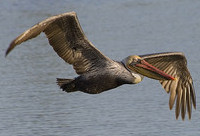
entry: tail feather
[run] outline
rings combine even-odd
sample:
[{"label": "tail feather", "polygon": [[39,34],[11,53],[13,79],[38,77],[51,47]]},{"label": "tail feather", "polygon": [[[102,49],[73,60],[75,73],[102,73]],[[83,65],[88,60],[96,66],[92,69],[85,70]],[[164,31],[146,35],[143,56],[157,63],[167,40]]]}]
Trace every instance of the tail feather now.
[{"label": "tail feather", "polygon": [[70,92],[72,92],[77,91],[74,81],[74,79],[65,79],[57,78],[57,83],[63,91]]}]

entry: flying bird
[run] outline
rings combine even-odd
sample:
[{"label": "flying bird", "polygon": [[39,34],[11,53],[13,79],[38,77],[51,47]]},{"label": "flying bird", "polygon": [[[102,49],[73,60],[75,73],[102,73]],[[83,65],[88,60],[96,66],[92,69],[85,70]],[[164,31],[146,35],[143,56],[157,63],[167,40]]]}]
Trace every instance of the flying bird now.
[{"label": "flying bird", "polygon": [[72,79],[67,79],[57,78],[57,83],[63,91],[70,92],[80,91],[91,94],[97,94],[117,87],[124,84],[136,84],[142,81],[145,76],[159,81],[168,94],[170,92],[169,103],[169,108],[172,109],[176,100],[176,108],[175,110],[176,120],[181,112],[182,120],[184,120],[187,108],[188,118],[191,119],[192,105],[196,110],[196,100],[195,91],[193,85],[193,81],[187,67],[187,62],[183,53],[179,52],[171,52],[159,53],[144,55],[131,55],[120,61],[113,60],[102,54],[86,37],[79,23],[77,16],[75,12],[68,12],[60,15],[50,17],[35,25],[20,35],[12,41],[6,52],[6,57],[11,50],[21,43],[38,36],[42,32],[46,33],[49,43],[57,54],[67,63],[72,65],[78,75],[80,75]]}]

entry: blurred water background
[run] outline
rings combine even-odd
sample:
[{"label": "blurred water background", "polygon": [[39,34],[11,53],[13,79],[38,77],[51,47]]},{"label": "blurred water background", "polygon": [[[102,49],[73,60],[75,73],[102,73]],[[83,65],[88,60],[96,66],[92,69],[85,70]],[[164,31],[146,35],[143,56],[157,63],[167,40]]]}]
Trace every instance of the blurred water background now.
[{"label": "blurred water background", "polygon": [[[200,136],[200,113],[199,106],[200,74],[199,70],[200,64],[200,0],[115,0],[111,1],[107,0],[1,0],[0,5],[0,109],[0,136],[61,136],[65,135],[72,136],[143,136]],[[150,53],[172,51],[181,51],[186,55],[188,62],[188,67],[191,72],[196,90],[197,100],[197,110],[193,111],[191,120],[186,119],[185,121],[175,119],[174,110],[170,111],[168,107],[168,100],[169,96],[162,88],[159,82],[145,78],[144,81],[136,85],[125,85],[109,91],[96,95],[91,95],[79,92],[71,93],[62,92],[56,84],[56,77],[72,78],[77,76],[72,67],[59,58],[54,51],[43,34],[32,40],[24,43],[18,47],[6,58],[4,56],[6,50],[10,42],[17,36],[25,30],[46,18],[51,16],[70,11],[76,11],[81,25],[89,40],[101,51],[109,57],[116,60],[120,60],[129,55],[137,54],[140,55]]]}]

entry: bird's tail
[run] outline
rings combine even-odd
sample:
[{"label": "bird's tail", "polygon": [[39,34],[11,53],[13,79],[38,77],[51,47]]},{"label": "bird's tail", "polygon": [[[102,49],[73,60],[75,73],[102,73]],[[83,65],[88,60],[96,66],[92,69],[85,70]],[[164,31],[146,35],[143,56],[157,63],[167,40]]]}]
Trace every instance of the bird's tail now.
[{"label": "bird's tail", "polygon": [[75,84],[74,79],[65,79],[57,78],[57,83],[63,91],[65,91],[69,93],[70,92],[78,91],[77,90]]}]

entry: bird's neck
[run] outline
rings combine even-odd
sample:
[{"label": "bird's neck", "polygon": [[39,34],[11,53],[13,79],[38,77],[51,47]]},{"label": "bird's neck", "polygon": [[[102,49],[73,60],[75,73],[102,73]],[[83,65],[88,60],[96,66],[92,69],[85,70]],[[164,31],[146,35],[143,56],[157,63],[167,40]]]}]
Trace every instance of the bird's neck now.
[{"label": "bird's neck", "polygon": [[124,66],[131,74],[134,78],[133,79],[132,83],[135,84],[136,84],[142,81],[144,77],[144,76],[136,72],[129,69],[126,64],[127,64],[127,58],[123,59],[121,62]]}]

